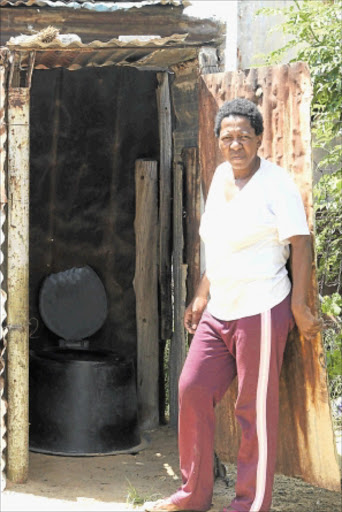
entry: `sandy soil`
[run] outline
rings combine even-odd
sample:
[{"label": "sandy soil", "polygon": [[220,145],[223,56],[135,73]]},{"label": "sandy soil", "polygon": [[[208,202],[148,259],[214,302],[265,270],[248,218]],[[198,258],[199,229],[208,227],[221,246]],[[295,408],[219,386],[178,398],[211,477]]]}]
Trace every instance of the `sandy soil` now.
[{"label": "sandy soil", "polygon": [[[148,433],[147,446],[140,453],[94,457],[61,457],[34,453],[30,453],[30,476],[27,483],[19,485],[8,483],[7,489],[2,493],[0,510],[4,512],[39,511],[108,511],[143,510],[142,500],[156,499],[171,494],[179,485],[177,442],[175,431],[168,427],[162,427]],[[311,486],[298,479],[277,475],[275,480],[272,512],[337,512],[341,510],[341,494]],[[211,512],[219,512],[233,498],[236,473],[234,464],[226,467],[226,477],[216,479]]]}]

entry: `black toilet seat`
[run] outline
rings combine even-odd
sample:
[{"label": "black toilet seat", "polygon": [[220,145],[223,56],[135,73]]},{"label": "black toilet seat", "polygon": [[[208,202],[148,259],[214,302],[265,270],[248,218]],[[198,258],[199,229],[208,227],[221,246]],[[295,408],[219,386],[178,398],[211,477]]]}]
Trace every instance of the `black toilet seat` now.
[{"label": "black toilet seat", "polygon": [[61,338],[65,340],[80,341],[93,334],[101,328],[104,323],[107,316],[107,299],[105,289],[102,282],[94,270],[88,266],[76,267],[57,273],[51,274],[46,277],[40,290],[39,299],[39,308],[43,321],[47,327]]}]

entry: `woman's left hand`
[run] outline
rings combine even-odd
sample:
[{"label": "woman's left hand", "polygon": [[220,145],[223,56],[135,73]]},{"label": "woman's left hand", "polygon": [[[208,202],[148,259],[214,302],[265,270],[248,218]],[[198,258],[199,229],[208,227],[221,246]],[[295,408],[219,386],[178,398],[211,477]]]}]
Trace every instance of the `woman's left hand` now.
[{"label": "woman's left hand", "polygon": [[291,308],[298,328],[303,337],[307,340],[314,338],[319,332],[322,326],[321,322],[317,317],[313,315],[308,305],[309,290],[312,285],[311,277],[312,271],[312,248],[311,237],[308,235],[298,235],[290,238],[291,246],[291,254],[292,282],[293,284],[291,302]]},{"label": "woman's left hand", "polygon": [[305,339],[309,340],[313,338],[318,334],[322,327],[322,322],[312,314],[308,306],[304,304],[300,306],[292,307],[292,311],[295,319],[296,324],[300,332]]}]

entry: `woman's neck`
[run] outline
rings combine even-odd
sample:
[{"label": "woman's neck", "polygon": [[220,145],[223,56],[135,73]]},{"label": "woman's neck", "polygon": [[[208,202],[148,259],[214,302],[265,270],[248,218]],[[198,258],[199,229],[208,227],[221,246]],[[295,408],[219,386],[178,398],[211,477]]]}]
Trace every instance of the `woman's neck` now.
[{"label": "woman's neck", "polygon": [[259,157],[257,156],[253,163],[252,167],[251,169],[247,169],[241,170],[243,169],[233,169],[233,172],[235,181],[243,182],[244,181],[248,181],[255,173],[259,168],[260,166],[261,161]]}]

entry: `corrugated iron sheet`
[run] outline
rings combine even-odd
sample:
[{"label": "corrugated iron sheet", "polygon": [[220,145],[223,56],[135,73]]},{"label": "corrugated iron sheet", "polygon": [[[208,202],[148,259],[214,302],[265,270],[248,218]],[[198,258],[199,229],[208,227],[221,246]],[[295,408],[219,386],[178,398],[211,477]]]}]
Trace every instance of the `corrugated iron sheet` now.
[{"label": "corrugated iron sheet", "polygon": [[21,51],[21,67],[28,67],[29,51],[36,51],[35,69],[48,69],[58,67],[62,67],[72,70],[90,66],[97,67],[114,65],[119,66],[127,66],[153,70],[166,69],[175,64],[196,58],[198,50],[194,45],[185,44],[187,34],[174,34],[166,38],[154,37],[150,39],[145,37],[128,40],[111,39],[108,43],[96,40],[88,44],[84,44],[76,34],[60,35],[51,42],[42,42],[36,35],[12,37],[6,46],[13,51]]},{"label": "corrugated iron sheet", "polygon": [[6,221],[6,207],[7,201],[5,177],[6,168],[7,152],[6,146],[7,142],[6,108],[7,94],[6,88],[7,66],[6,68],[8,52],[3,50],[0,54],[0,460],[1,482],[1,491],[5,489],[6,483],[5,467],[6,429],[5,417],[7,410],[7,404],[4,395],[5,379],[4,381],[5,363],[5,355],[7,344],[6,335],[7,337],[7,328],[4,324],[7,316],[6,306],[7,294],[4,288],[4,276],[2,267],[4,260],[4,255],[2,251],[2,246],[5,241],[4,225]]},{"label": "corrugated iron sheet", "polygon": [[[221,158],[214,132],[214,120],[218,107],[225,101],[238,97],[244,97],[253,101],[259,106],[264,118],[265,130],[260,154],[288,170],[292,175],[302,194],[310,229],[313,232],[312,179],[310,122],[311,88],[309,68],[304,62],[275,67],[261,68],[202,76],[200,80],[199,106],[200,156],[204,184],[207,191],[214,171]],[[298,476],[315,485],[334,490],[340,489],[340,477],[336,458],[327,384],[324,352],[320,335],[308,343],[299,334],[295,328],[290,335],[285,352],[280,382],[280,419],[277,470],[287,475]],[[218,420],[216,443],[217,451],[222,460],[236,461],[240,432],[235,419],[234,408],[237,389],[232,386],[217,410]],[[318,312],[318,298],[316,276],[313,268],[310,301],[312,311]]]},{"label": "corrugated iron sheet", "polygon": [[0,6],[6,6],[19,7],[23,6],[30,7],[46,7],[55,8],[86,9],[101,12],[109,12],[121,9],[129,9],[133,7],[138,8],[153,5],[170,5],[178,7],[188,3],[181,0],[143,0],[139,2],[129,1],[108,2],[100,1],[81,1],[83,0],[76,1],[36,0],[0,0]]},{"label": "corrugated iron sheet", "polygon": [[131,47],[154,47],[177,46],[181,44],[186,40],[187,34],[174,34],[168,37],[163,38],[157,37],[148,38],[144,36],[129,40],[112,39],[106,42],[95,40],[87,44],[82,43],[81,38],[75,34],[58,34],[52,41],[46,42],[39,37],[39,33],[32,35],[22,35],[15,37],[11,37],[7,44],[8,48],[20,47],[21,49],[28,48],[37,50],[58,49],[105,49]]},{"label": "corrugated iron sheet", "polygon": [[77,9],[63,8],[59,9],[41,8],[31,8],[3,6],[1,10],[0,33],[1,46],[6,46],[11,37],[15,37],[21,34],[37,34],[51,25],[58,28],[62,34],[77,34],[82,40],[84,44],[92,44],[96,39],[106,43],[114,38],[118,39],[124,36],[136,36],[136,38],[146,35],[150,36],[157,35],[162,39],[170,37],[174,34],[181,34],[188,37],[183,41],[182,46],[196,45],[200,47],[209,45],[217,47],[224,44],[225,25],[221,20],[207,19],[201,19],[183,14],[184,10],[180,8],[172,7],[167,8],[161,4],[152,4],[140,5],[141,8],[119,9],[112,11],[92,11],[83,8]]}]

